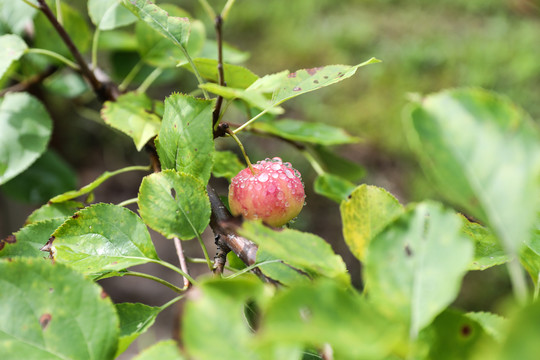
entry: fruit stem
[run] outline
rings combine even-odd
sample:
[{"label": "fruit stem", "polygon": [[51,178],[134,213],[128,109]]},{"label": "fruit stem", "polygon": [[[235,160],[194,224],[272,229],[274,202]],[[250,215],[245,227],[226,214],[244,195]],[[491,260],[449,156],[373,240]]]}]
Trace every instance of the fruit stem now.
[{"label": "fruit stem", "polygon": [[313,156],[308,150],[302,150],[301,152],[311,165],[315,171],[319,176],[324,174],[325,172],[321,166]]},{"label": "fruit stem", "polygon": [[246,153],[243,145],[233,131],[229,128],[226,130],[229,135],[230,136],[234,139],[240,148],[245,160],[253,175],[255,175],[255,172],[253,167]]}]

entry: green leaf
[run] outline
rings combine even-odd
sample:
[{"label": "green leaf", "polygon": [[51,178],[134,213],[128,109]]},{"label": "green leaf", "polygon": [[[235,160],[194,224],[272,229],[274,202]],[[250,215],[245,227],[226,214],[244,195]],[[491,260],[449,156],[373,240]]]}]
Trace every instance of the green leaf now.
[{"label": "green leaf", "polygon": [[26,93],[7,93],[0,101],[0,142],[0,184],[2,184],[19,174],[29,167],[45,150],[50,139],[52,128],[52,122],[44,106],[34,97]]},{"label": "green leaf", "polygon": [[150,169],[145,166],[131,166],[129,167],[123,168],[112,172],[106,171],[95,180],[94,181],[78,190],[72,190],[56,196],[49,200],[50,203],[58,203],[73,199],[83,195],[89,194],[95,189],[99,186],[105,181],[114,176],[125,172],[138,170],[141,171],[147,171]]},{"label": "green leaf", "polygon": [[216,151],[213,155],[213,163],[212,172],[215,177],[224,177],[229,181],[235,176],[242,170],[246,167],[240,161],[236,155],[230,151]]},{"label": "green leaf", "polygon": [[[264,264],[258,267],[264,275],[276,281],[285,286],[292,286],[300,283],[312,281],[308,275],[281,261],[279,262],[273,262]],[[276,257],[272,255],[264,249],[259,247],[256,256],[256,263],[259,264],[267,261],[278,260]]]},{"label": "green leaf", "polygon": [[178,344],[173,340],[164,340],[166,341],[161,341],[144,350],[144,351],[137,356],[132,359],[135,360],[153,360],[157,359],[162,360],[181,360],[185,359],[180,353],[178,349]]},{"label": "green leaf", "polygon": [[0,345],[3,359],[61,359],[102,360],[113,359],[116,351],[118,332],[118,320],[112,303],[99,286],[70,268],[60,264],[53,265],[41,259],[14,259],[12,262],[0,261],[0,272],[3,276],[0,280]]},{"label": "green leaf", "polygon": [[373,238],[365,255],[364,275],[370,299],[385,313],[408,324],[411,338],[415,338],[420,330],[430,323],[438,314],[454,300],[459,291],[461,281],[473,257],[473,246],[469,239],[463,237],[460,231],[462,224],[461,219],[452,211],[443,209],[440,205],[432,203],[420,203],[403,214]]},{"label": "green leaf", "polygon": [[[252,346],[254,336],[247,324],[245,311],[249,311],[249,308],[245,309],[245,302],[249,299],[253,299],[259,296],[262,290],[262,285],[258,279],[250,277],[238,277],[230,280],[216,279],[211,279],[199,284],[196,296],[190,297],[185,305],[182,328],[182,339],[188,354],[190,358],[201,360],[229,359],[242,360],[255,360],[259,359]],[[227,326],[216,326],[215,319],[219,319],[221,323]]]},{"label": "green leaf", "polygon": [[[237,64],[245,62],[250,56],[249,53],[238,49],[227,42],[223,42],[222,46],[223,54],[223,61],[230,64]],[[198,56],[202,58],[218,59],[218,50],[217,41],[207,38],[202,49]]]},{"label": "green leaf", "polygon": [[[81,53],[85,53],[89,48],[92,39],[92,35],[86,20],[81,13],[65,3],[61,1],[61,7],[63,26],[78,49]],[[34,20],[35,32],[33,47],[38,48],[43,48],[60,54],[71,59],[73,58],[71,53],[50,22],[42,12],[39,12]],[[56,16],[56,9],[53,2],[48,2]]]},{"label": "green leaf", "polygon": [[165,170],[159,173],[152,174],[144,178],[140,187],[138,200],[139,212],[146,224],[168,238],[177,237],[184,240],[192,239],[202,233],[209,223],[211,209],[205,186],[200,180],[189,174],[179,173],[173,170]]},{"label": "green leaf", "polygon": [[44,87],[45,85],[46,90],[69,99],[73,99],[83,95],[85,93],[91,89],[88,84],[80,74],[72,72],[72,69],[67,70],[58,72],[47,78],[43,82]]},{"label": "green leaf", "polygon": [[136,21],[137,19],[134,15],[123,6],[121,5],[122,1],[120,0],[88,0],[87,7],[88,5],[88,13],[93,24],[100,30],[111,30],[119,27],[128,25]]},{"label": "green leaf", "polygon": [[348,198],[356,187],[354,184],[338,176],[327,173],[321,174],[323,175],[318,175],[315,181],[314,185],[314,189],[317,194],[322,195],[339,203]]},{"label": "green leaf", "polygon": [[99,46],[100,50],[109,51],[117,51],[136,52],[139,48],[137,41],[134,35],[131,31],[113,30],[114,31],[101,32],[99,39]]},{"label": "green leaf", "polygon": [[321,238],[313,234],[300,232],[296,230],[286,229],[275,231],[263,225],[259,222],[246,221],[238,232],[243,236],[258,244],[260,250],[273,257],[282,260],[286,263],[310,274],[318,275],[336,279],[347,284],[350,280],[345,264],[340,256],[335,254],[329,244]]},{"label": "green leaf", "polygon": [[500,243],[490,230],[477,223],[470,222],[465,217],[460,216],[463,222],[462,233],[473,241],[475,248],[473,263],[469,266],[469,270],[484,270],[491,267],[503,264],[511,260],[509,256],[505,253],[500,244]]},{"label": "green leaf", "polygon": [[118,348],[116,354],[116,356],[124,352],[135,339],[153,325],[158,314],[162,311],[162,307],[153,307],[138,303],[120,303],[115,304],[120,323],[120,330]]},{"label": "green leaf", "polygon": [[254,107],[263,110],[267,110],[267,113],[274,114],[280,114],[284,112],[283,108],[279,107],[273,107],[270,100],[261,92],[244,90],[245,89],[238,89],[227,86],[222,86],[212,83],[199,84],[199,88],[203,89],[229,100],[239,99],[247,103],[250,107]]},{"label": "green leaf", "polygon": [[342,65],[330,65],[316,68],[299,70],[290,74],[281,82],[279,87],[274,92],[272,98],[273,106],[278,105],[290,99],[302,94],[316,90],[334,84],[350,77],[355,74],[356,70],[360,67],[371,64],[380,62],[379,60],[373,58],[363,63],[354,66]]},{"label": "green leaf", "polygon": [[517,253],[519,248],[528,238],[536,217],[540,195],[540,187],[538,181],[540,177],[540,138],[538,130],[527,114],[506,99],[486,91],[475,89],[459,89],[438,93],[424,98],[422,102],[411,106],[410,116],[406,120],[409,141],[416,151],[425,170],[441,188],[442,194],[454,203],[466,209],[469,214],[490,225],[508,252]]},{"label": "green leaf", "polygon": [[61,203],[48,203],[40,207],[30,214],[26,221],[26,225],[45,220],[60,218],[65,218],[73,215],[77,211],[84,207],[82,203],[74,201],[68,201]]},{"label": "green leaf", "polygon": [[[248,69],[241,66],[228,64],[224,64],[224,78],[228,87],[239,89],[246,89],[256,81],[256,80],[260,78]],[[219,83],[218,68],[218,61],[214,59],[202,58],[195,58],[193,61],[201,76],[207,80],[215,83]],[[190,64],[181,65],[188,70],[194,72]]]},{"label": "green leaf", "polygon": [[145,0],[123,0],[124,5],[138,17],[159,33],[181,48],[185,49],[186,48],[190,32],[190,23],[188,19],[184,17],[176,17],[168,16],[167,12],[149,1]]},{"label": "green leaf", "polygon": [[66,263],[81,273],[91,275],[100,274],[107,271],[120,270],[136,265],[147,263],[153,260],[159,260],[147,229],[145,225],[138,216],[126,208],[109,204],[97,204],[88,207],[78,212],[54,232],[53,251],[56,262]]},{"label": "green leaf", "polygon": [[0,36],[0,46],[3,55],[0,59],[0,79],[2,79],[4,75],[11,65],[14,62],[21,58],[27,49],[27,46],[23,39],[16,35],[10,34]]},{"label": "green leaf", "polygon": [[504,331],[507,324],[508,320],[496,314],[487,312],[470,312],[465,314],[465,316],[474,320],[483,328],[483,330],[497,341],[501,342],[504,336]]},{"label": "green leaf", "polygon": [[390,322],[386,319],[370,304],[355,292],[346,290],[339,284],[327,280],[299,285],[283,290],[271,299],[263,316],[258,336],[258,341],[261,347],[276,344],[300,344],[321,348],[327,343],[331,346],[335,359],[381,359],[390,353],[398,340],[401,329],[399,325]]},{"label": "green leaf", "polygon": [[355,183],[365,176],[366,170],[361,166],[356,163],[346,159],[338,155],[331,151],[326,147],[322,146],[315,146],[313,149],[326,172],[339,176],[354,183]]},{"label": "green leaf", "polygon": [[429,345],[429,356],[424,357],[428,359],[446,360],[465,359],[471,359],[479,343],[486,340],[486,337],[483,329],[474,318],[455,310],[447,309],[436,317],[431,326],[423,330],[420,335],[420,339]]},{"label": "green leaf", "polygon": [[0,23],[6,27],[6,32],[10,32],[18,34],[22,34],[29,21],[31,21],[32,17],[36,14],[37,10],[29,6],[22,1],[4,0],[0,0]]},{"label": "green leaf", "polygon": [[44,258],[48,254],[40,250],[47,242],[56,229],[63,224],[66,218],[61,218],[51,219],[42,221],[23,227],[17,232],[4,239],[0,239],[0,258],[13,258],[18,256]]},{"label": "green leaf", "polygon": [[153,103],[151,99],[143,93],[136,93],[132,92],[119,96],[116,101],[106,101],[101,111],[101,116],[106,123],[115,128],[121,131],[132,138],[138,151],[141,151],[147,142],[152,138],[157,135],[161,125],[161,121],[159,117],[153,113]]},{"label": "green leaf", "polygon": [[267,122],[257,122],[252,125],[253,128],[279,137],[294,141],[304,142],[325,145],[334,145],[358,142],[358,138],[348,135],[343,129],[321,123],[317,123],[301,121],[290,119],[284,119],[282,120]]},{"label": "green leaf", "polygon": [[340,208],[342,219],[344,238],[351,251],[359,260],[364,261],[366,252],[369,245],[373,238],[398,216],[403,213],[403,208],[396,198],[384,189],[364,184],[357,187],[346,201],[342,202]]},{"label": "green leaf", "polygon": [[[177,66],[178,62],[183,63],[187,61],[182,49],[168,39],[163,37],[160,33],[144,22],[138,22],[135,28],[135,32],[138,45],[137,50],[141,56],[142,60],[151,65],[163,68],[171,68]],[[199,54],[203,47],[205,42],[206,33],[204,25],[201,21],[192,19],[190,23],[191,30],[186,47],[187,52],[192,56]],[[186,11],[172,4],[162,4],[161,8],[167,12],[170,16],[191,18],[191,15]]]},{"label": "green leaf", "polygon": [[204,100],[181,94],[174,94],[165,99],[165,110],[162,126],[156,144],[157,150],[163,169],[173,169],[190,174],[202,180],[205,185],[210,177],[214,148],[212,121],[212,114],[214,101]]},{"label": "green leaf", "polygon": [[539,287],[540,273],[540,255],[528,245],[525,245],[521,250],[519,257],[520,262],[529,274],[532,280],[535,285],[535,287]]},{"label": "green leaf", "polygon": [[59,194],[76,187],[76,175],[74,169],[52,150],[48,150],[39,158],[25,171],[2,186],[1,188],[4,193],[20,201],[32,203],[44,203],[52,197]]},{"label": "green leaf", "polygon": [[500,354],[499,360],[533,360],[538,358],[538,338],[540,338],[540,302],[535,302],[522,308],[510,321],[506,330],[506,336]]}]

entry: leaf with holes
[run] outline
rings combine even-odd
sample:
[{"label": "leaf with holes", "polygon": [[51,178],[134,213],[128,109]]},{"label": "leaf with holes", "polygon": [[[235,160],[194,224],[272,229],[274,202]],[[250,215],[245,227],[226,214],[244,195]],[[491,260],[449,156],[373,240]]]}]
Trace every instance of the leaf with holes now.
[{"label": "leaf with holes", "polygon": [[153,104],[152,100],[142,93],[130,93],[120,95],[116,101],[106,101],[101,111],[101,116],[104,121],[111,126],[121,131],[132,138],[138,151],[141,151],[148,141],[158,133],[161,125],[161,121],[159,117],[153,113]]},{"label": "leaf with holes", "polygon": [[159,173],[151,174],[143,179],[139,192],[138,202],[140,214],[146,224],[168,238],[177,237],[184,240],[189,240],[201,234],[209,223],[211,209],[205,186],[200,180],[189,174],[181,173],[171,170],[165,170]]},{"label": "leaf with holes", "polygon": [[0,345],[3,359],[55,359],[112,360],[115,354],[118,338],[118,319],[112,303],[100,287],[71,268],[61,264],[53,265],[41,259],[26,259],[7,261],[0,261],[0,272],[3,276],[0,280]]},{"label": "leaf with holes", "polygon": [[442,208],[438,203],[420,203],[407,211],[386,227],[373,238],[365,255],[364,275],[370,299],[384,313],[408,325],[410,336],[415,339],[420,330],[430,323],[437,315],[453,301],[458,294],[462,278],[467,271],[473,256],[474,249],[470,240],[461,234],[462,221],[453,211]]},{"label": "leaf with holes", "polygon": [[165,99],[165,109],[162,126],[156,141],[156,147],[163,169],[171,169],[190,174],[202,180],[205,185],[208,181],[211,173],[214,148],[212,121],[212,114],[214,101],[204,100],[181,94],[174,94]]},{"label": "leaf with holes", "polygon": [[157,31],[176,45],[185,50],[190,34],[190,23],[188,19],[184,17],[177,17],[169,16],[167,12],[151,2],[147,0],[123,0],[124,5],[138,17],[147,23],[152,28]]},{"label": "leaf with holes", "polygon": [[272,104],[275,106],[295,97],[336,83],[346,79],[354,75],[358,68],[371,64],[380,62],[378,59],[372,58],[367,61],[354,66],[342,65],[330,65],[316,68],[299,70],[290,74],[281,81],[280,85],[274,92],[272,98]]},{"label": "leaf with holes", "polygon": [[99,275],[108,271],[121,270],[136,265],[147,263],[159,259],[146,226],[136,214],[126,208],[110,204],[97,204],[88,207],[78,212],[53,233],[54,239],[52,246],[52,251],[57,262],[68,264],[72,267],[84,274],[93,275]]},{"label": "leaf with holes", "polygon": [[52,130],[52,122],[45,108],[39,100],[26,93],[7,93],[0,101],[0,145],[0,183],[1,185],[22,172],[38,159],[45,150],[49,141]]}]

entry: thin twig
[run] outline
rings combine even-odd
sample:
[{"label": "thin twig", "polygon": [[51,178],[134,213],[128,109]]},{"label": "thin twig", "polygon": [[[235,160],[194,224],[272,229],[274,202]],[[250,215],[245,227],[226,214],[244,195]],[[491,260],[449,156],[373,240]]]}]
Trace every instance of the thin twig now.
[{"label": "thin twig", "polygon": [[111,100],[113,101],[117,98],[116,89],[112,89],[112,84],[105,84],[98,79],[95,74],[90,68],[80,52],[63,26],[60,24],[48,5],[44,0],[37,0],[40,9],[55,29],[73,56],[77,64],[79,65],[81,74],[87,79],[97,96],[103,101]]},{"label": "thin twig", "polygon": [[[226,86],[225,81],[224,75],[223,52],[222,27],[223,29],[223,19],[221,15],[217,15],[215,19],[215,27],[217,40],[218,54],[218,78],[220,86]],[[216,106],[213,113],[213,127],[215,128],[219,120],[220,116],[221,108],[223,101],[223,96],[219,95],[216,101]]]},{"label": "thin twig", "polygon": [[21,82],[7,88],[0,90],[0,97],[4,95],[9,92],[20,92],[25,91],[35,85],[40,83],[48,77],[53,74],[59,69],[55,66],[51,66],[41,73],[31,77]]},{"label": "thin twig", "polygon": [[[187,264],[185,258],[183,251],[181,242],[179,238],[178,237],[174,237],[173,239],[175,246],[181,269],[185,272],[184,273],[188,274]],[[190,283],[187,277],[183,276],[184,282],[184,288],[188,288],[190,287]]]}]

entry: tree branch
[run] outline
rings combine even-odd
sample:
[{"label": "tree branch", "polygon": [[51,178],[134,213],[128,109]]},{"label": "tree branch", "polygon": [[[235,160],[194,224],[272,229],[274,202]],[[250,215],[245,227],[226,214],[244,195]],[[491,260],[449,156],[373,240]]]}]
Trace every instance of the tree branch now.
[{"label": "tree branch", "polygon": [[39,74],[33,76],[23,81],[0,91],[0,97],[4,96],[7,92],[20,92],[25,91],[37,84],[40,83],[48,77],[56,72],[58,68],[54,66],[49,66],[46,70]]},{"label": "tree branch", "polygon": [[73,56],[78,65],[79,65],[81,74],[85,77],[98,97],[103,101],[111,100],[114,101],[118,96],[118,89],[113,83],[106,83],[99,80],[89,66],[73,42],[71,38],[62,25],[60,24],[50,8],[44,0],[37,0],[40,9],[55,29]]},{"label": "tree branch", "polygon": [[[224,75],[223,54],[223,44],[222,35],[223,19],[221,15],[217,15],[215,19],[215,25],[217,41],[218,51],[218,73],[219,85],[226,86]],[[219,121],[221,109],[223,101],[223,96],[219,95],[216,101],[216,106],[213,113],[213,129]]]}]

